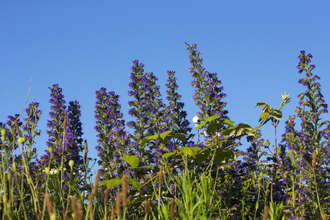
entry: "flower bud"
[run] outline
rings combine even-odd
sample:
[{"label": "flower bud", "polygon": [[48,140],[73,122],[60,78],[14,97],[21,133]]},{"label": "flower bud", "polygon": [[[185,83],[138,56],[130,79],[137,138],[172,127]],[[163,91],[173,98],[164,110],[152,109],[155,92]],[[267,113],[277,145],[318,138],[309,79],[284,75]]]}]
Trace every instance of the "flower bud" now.
[{"label": "flower bud", "polygon": [[2,128],[1,131],[1,135],[4,136],[6,135],[6,129]]},{"label": "flower bud", "polygon": [[18,139],[18,143],[20,144],[24,144],[22,143],[26,142],[26,137],[19,137]]},{"label": "flower bud", "polygon": [[69,162],[69,166],[71,167],[72,170],[74,164],[74,160],[70,160]]},{"label": "flower bud", "polygon": [[276,149],[274,145],[273,147],[273,151],[277,150]]},{"label": "flower bud", "polygon": [[14,160],[12,166],[14,171],[16,172],[16,162]]},{"label": "flower bud", "polygon": [[48,150],[51,155],[53,151],[53,147],[49,147]]}]

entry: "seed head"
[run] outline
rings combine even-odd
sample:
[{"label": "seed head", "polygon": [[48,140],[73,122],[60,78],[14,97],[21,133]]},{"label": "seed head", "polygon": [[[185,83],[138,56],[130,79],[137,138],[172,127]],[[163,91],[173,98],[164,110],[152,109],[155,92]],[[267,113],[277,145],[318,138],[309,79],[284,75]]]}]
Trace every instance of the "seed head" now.
[{"label": "seed head", "polygon": [[120,207],[121,203],[122,196],[121,193],[118,193],[116,199],[116,213],[119,215],[121,211]]},{"label": "seed head", "polygon": [[174,213],[175,205],[175,201],[173,198],[170,205],[170,218],[173,219],[174,219]]},{"label": "seed head", "polygon": [[313,169],[316,165],[316,155],[314,152],[312,156],[313,157],[312,164]]},{"label": "seed head", "polygon": [[158,178],[159,182],[158,183],[158,187],[160,188],[163,182],[163,176],[161,172],[158,172]]},{"label": "seed head", "polygon": [[144,202],[145,213],[148,214],[150,210],[150,200],[148,200]]}]

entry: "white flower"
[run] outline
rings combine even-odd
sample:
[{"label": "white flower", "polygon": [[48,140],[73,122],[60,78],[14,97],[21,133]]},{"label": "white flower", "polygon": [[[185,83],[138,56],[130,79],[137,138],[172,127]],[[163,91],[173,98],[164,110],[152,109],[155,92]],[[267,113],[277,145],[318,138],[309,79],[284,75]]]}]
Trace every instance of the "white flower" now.
[{"label": "white flower", "polygon": [[199,118],[196,116],[193,118],[193,122],[195,123],[198,123]]},{"label": "white flower", "polygon": [[80,170],[77,172],[80,174],[83,172]]},{"label": "white flower", "polygon": [[215,133],[217,137],[220,137],[221,134],[218,132]]},{"label": "white flower", "polygon": [[85,191],[81,193],[81,195],[86,197],[87,195],[87,191],[85,189]]},{"label": "white flower", "polygon": [[51,169],[50,173],[51,175],[59,173],[58,172],[58,170],[53,168],[54,169]]},{"label": "white flower", "polygon": [[205,132],[204,130],[203,134],[206,138],[207,137],[209,136],[206,130]]}]

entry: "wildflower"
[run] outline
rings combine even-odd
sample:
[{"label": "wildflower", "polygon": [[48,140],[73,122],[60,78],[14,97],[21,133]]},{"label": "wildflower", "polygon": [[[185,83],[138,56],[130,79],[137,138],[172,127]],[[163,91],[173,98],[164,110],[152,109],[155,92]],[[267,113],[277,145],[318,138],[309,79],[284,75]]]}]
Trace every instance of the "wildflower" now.
[{"label": "wildflower", "polygon": [[53,168],[53,170],[52,168],[50,172],[49,172],[51,175],[59,173],[58,172],[58,170]]},{"label": "wildflower", "polygon": [[199,119],[196,115],[193,119],[194,124],[195,123],[198,123],[199,121]]}]

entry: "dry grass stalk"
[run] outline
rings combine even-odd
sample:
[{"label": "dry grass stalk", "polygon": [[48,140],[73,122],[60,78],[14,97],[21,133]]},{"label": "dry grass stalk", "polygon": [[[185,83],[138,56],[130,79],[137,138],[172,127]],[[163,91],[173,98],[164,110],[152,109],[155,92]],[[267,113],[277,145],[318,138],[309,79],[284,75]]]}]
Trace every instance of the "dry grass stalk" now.
[{"label": "dry grass stalk", "polygon": [[313,169],[316,165],[316,155],[314,152],[312,155],[313,158],[312,163],[312,164]]},{"label": "dry grass stalk", "polygon": [[175,205],[175,201],[176,200],[172,199],[170,205],[170,218],[174,219],[174,215]]},{"label": "dry grass stalk", "polygon": [[50,220],[56,220],[56,215],[57,214],[53,213],[50,218]]},{"label": "dry grass stalk", "polygon": [[116,199],[116,213],[119,215],[121,211],[120,207],[121,203],[122,196],[121,193],[118,193]]},{"label": "dry grass stalk", "polygon": [[150,200],[148,200],[144,202],[144,205],[145,213],[148,214],[150,210]]},{"label": "dry grass stalk", "polygon": [[66,127],[67,121],[67,114],[65,113],[64,121],[63,126],[63,127],[64,132]]},{"label": "dry grass stalk", "polygon": [[89,202],[89,214],[90,220],[94,220],[93,210],[93,206],[92,199],[90,199]]},{"label": "dry grass stalk", "polygon": [[76,220],[82,220],[83,218],[83,209],[82,204],[78,202],[76,206],[77,208],[77,215],[76,218],[75,216]]},{"label": "dry grass stalk", "polygon": [[264,214],[262,220],[267,220],[268,219],[269,211],[269,206],[266,206],[264,210]]},{"label": "dry grass stalk", "polygon": [[163,182],[163,176],[161,172],[158,172],[158,187],[160,188]]},{"label": "dry grass stalk", "polygon": [[87,140],[85,140],[84,143],[84,147],[86,154],[88,151]]},{"label": "dry grass stalk", "polygon": [[74,197],[71,198],[72,204],[72,208],[74,215],[74,220],[77,220],[78,214],[78,209],[76,201],[76,198]]},{"label": "dry grass stalk", "polygon": [[104,204],[105,206],[108,202],[109,198],[109,191],[107,188],[104,192]]},{"label": "dry grass stalk", "polygon": [[89,198],[90,200],[94,198],[97,192],[98,184],[100,177],[101,173],[100,169],[97,173],[95,181],[91,194],[90,193]]},{"label": "dry grass stalk", "polygon": [[115,218],[115,210],[112,206],[111,215],[111,216],[110,220],[114,220]]},{"label": "dry grass stalk", "polygon": [[322,214],[322,220],[327,220],[327,216],[324,212],[324,214]]},{"label": "dry grass stalk", "polygon": [[62,219],[65,220],[66,218],[66,210],[67,209],[63,208],[62,213]]},{"label": "dry grass stalk", "polygon": [[122,180],[122,193],[123,207],[127,208],[128,207],[128,203],[127,198],[128,188],[127,184],[128,184],[127,180],[127,176],[125,175],[123,175]]},{"label": "dry grass stalk", "polygon": [[48,194],[45,195],[46,203],[47,213],[52,213],[53,211],[53,206],[50,195]]},{"label": "dry grass stalk", "polygon": [[20,132],[19,126],[17,120],[15,120],[15,126],[19,137],[22,137],[21,130]]}]

